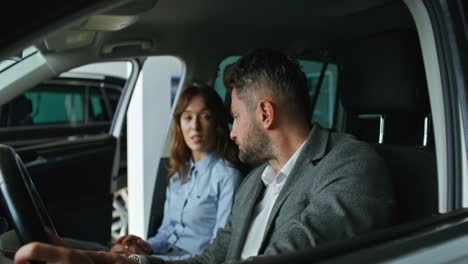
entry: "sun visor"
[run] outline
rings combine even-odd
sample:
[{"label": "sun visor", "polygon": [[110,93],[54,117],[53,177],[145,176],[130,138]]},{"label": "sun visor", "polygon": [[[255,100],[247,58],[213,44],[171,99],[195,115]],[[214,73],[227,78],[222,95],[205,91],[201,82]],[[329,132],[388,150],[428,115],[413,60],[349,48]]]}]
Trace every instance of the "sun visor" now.
[{"label": "sun visor", "polygon": [[100,15],[93,15],[71,26],[67,29],[58,31],[50,35],[44,39],[44,43],[48,51],[60,51],[78,48],[90,45],[95,37],[96,32],[109,31],[118,31],[131,25],[138,20],[138,16]]},{"label": "sun visor", "polygon": [[115,31],[120,30],[129,26],[136,22],[138,20],[138,16],[108,15],[94,15],[81,22],[72,26],[71,25],[71,29],[80,30],[103,31]]},{"label": "sun visor", "polygon": [[158,1],[159,0],[134,0],[108,11],[107,11],[103,13],[107,15],[124,16],[132,16],[140,14],[146,12],[150,10],[155,6]]}]

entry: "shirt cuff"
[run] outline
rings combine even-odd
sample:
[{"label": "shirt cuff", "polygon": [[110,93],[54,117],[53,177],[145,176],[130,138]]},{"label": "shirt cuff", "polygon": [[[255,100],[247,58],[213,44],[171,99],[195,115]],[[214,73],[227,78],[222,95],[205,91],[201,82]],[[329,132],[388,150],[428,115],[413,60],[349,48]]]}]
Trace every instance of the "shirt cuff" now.
[{"label": "shirt cuff", "polygon": [[140,264],[141,264],[143,263],[141,259],[138,255],[134,254],[133,254],[129,256],[128,257],[128,258],[136,261]]},{"label": "shirt cuff", "polygon": [[131,257],[134,259],[138,258],[139,264],[163,264],[166,262],[162,259],[157,257],[145,255],[132,254],[134,255],[130,255],[129,258]]},{"label": "shirt cuff", "polygon": [[159,237],[158,235],[148,239],[147,241],[150,245],[153,250],[154,255],[156,253],[163,252],[167,251],[168,245],[169,245],[167,237]]}]

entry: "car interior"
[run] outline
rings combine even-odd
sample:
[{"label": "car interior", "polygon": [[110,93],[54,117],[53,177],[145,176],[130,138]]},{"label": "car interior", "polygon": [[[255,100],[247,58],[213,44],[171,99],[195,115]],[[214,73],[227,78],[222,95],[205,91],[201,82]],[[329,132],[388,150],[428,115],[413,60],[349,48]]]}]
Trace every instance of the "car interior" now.
[{"label": "car interior", "polygon": [[[426,123],[430,112],[426,80],[420,48],[417,36],[409,32],[390,32],[384,34],[380,33],[360,40],[349,47],[344,55],[341,88],[341,98],[347,113],[347,131],[360,137],[366,141],[371,142],[386,162],[391,172],[395,187],[398,204],[398,217],[400,222],[404,222],[430,216],[436,214],[438,209],[437,198],[437,175],[434,146],[431,139],[432,127]],[[378,114],[378,126],[370,119],[359,118],[360,114],[370,114]]]},{"label": "car interior", "polygon": [[[394,226],[386,230],[378,230],[347,241],[341,241],[282,256],[257,258],[257,263],[298,263],[306,261],[325,261],[332,257],[344,255],[422,230],[446,217],[455,215],[448,185],[451,180],[446,171],[446,154],[443,111],[433,111],[441,108],[443,104],[438,98],[441,92],[433,84],[434,77],[428,75],[434,62],[424,52],[429,50],[410,8],[412,1],[392,0],[362,0],[352,1],[300,0],[286,3],[278,0],[238,1],[135,0],[113,3],[110,7],[103,5],[89,13],[84,13],[64,19],[67,23],[51,26],[48,33],[25,45],[33,44],[41,55],[40,61],[25,74],[17,76],[8,75],[12,80],[0,89],[2,104],[27,90],[72,68],[95,62],[119,60],[130,60],[136,68],[125,86],[109,134],[94,136],[72,141],[62,141],[24,146],[15,149],[1,148],[6,158],[0,160],[0,167],[6,182],[11,180],[11,188],[1,188],[9,202],[3,205],[5,211],[15,212],[22,217],[20,202],[11,193],[20,188],[13,177],[31,179],[45,207],[37,217],[43,220],[49,217],[59,235],[107,244],[111,241],[110,235],[112,196],[110,189],[119,141],[118,120],[124,118],[132,92],[138,73],[148,56],[175,56],[185,64],[185,74],[181,86],[200,81],[213,86],[219,76],[220,62],[231,56],[241,56],[253,48],[266,47],[281,50],[292,57],[337,67],[336,97],[332,97],[334,108],[330,129],[353,134],[372,145],[384,159],[392,177],[398,209],[398,219]],[[148,237],[155,233],[162,220],[168,157],[169,153],[166,146],[158,146],[165,150],[157,168],[148,229]],[[30,223],[11,218],[12,214],[3,213],[8,216],[8,229],[16,228],[21,242],[32,241],[31,233],[37,232],[38,226],[27,228]],[[7,259],[11,259],[11,247],[7,251],[5,242],[0,244],[0,251]],[[8,165],[15,153],[21,157],[17,168]],[[21,170],[23,161],[27,172]],[[225,96],[228,105],[230,96]],[[40,239],[47,240],[39,234]]]}]

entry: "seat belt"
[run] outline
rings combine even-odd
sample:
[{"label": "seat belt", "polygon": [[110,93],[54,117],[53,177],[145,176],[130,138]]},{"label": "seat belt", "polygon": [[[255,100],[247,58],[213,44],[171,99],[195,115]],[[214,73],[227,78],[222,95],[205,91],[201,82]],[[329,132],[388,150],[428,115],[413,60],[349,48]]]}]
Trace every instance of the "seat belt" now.
[{"label": "seat belt", "polygon": [[325,75],[329,62],[327,54],[329,54],[326,52],[325,51],[323,56],[324,58],[324,63],[322,68],[321,71],[318,82],[317,81],[315,92],[313,97],[311,101],[311,107],[312,115],[313,115],[320,91],[321,91],[321,89]]}]

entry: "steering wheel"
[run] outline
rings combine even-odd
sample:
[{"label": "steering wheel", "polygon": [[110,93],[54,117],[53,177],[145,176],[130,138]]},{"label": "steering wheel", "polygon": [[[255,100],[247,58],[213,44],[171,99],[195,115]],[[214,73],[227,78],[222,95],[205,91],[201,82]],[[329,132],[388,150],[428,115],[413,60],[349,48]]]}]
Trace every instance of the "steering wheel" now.
[{"label": "steering wheel", "polygon": [[11,147],[4,145],[0,145],[0,198],[3,203],[6,210],[7,216],[15,228],[20,241],[24,244],[35,241],[47,243],[51,242],[49,238],[48,231],[57,236],[56,231],[31,179],[29,174],[20,158],[17,154]]}]

